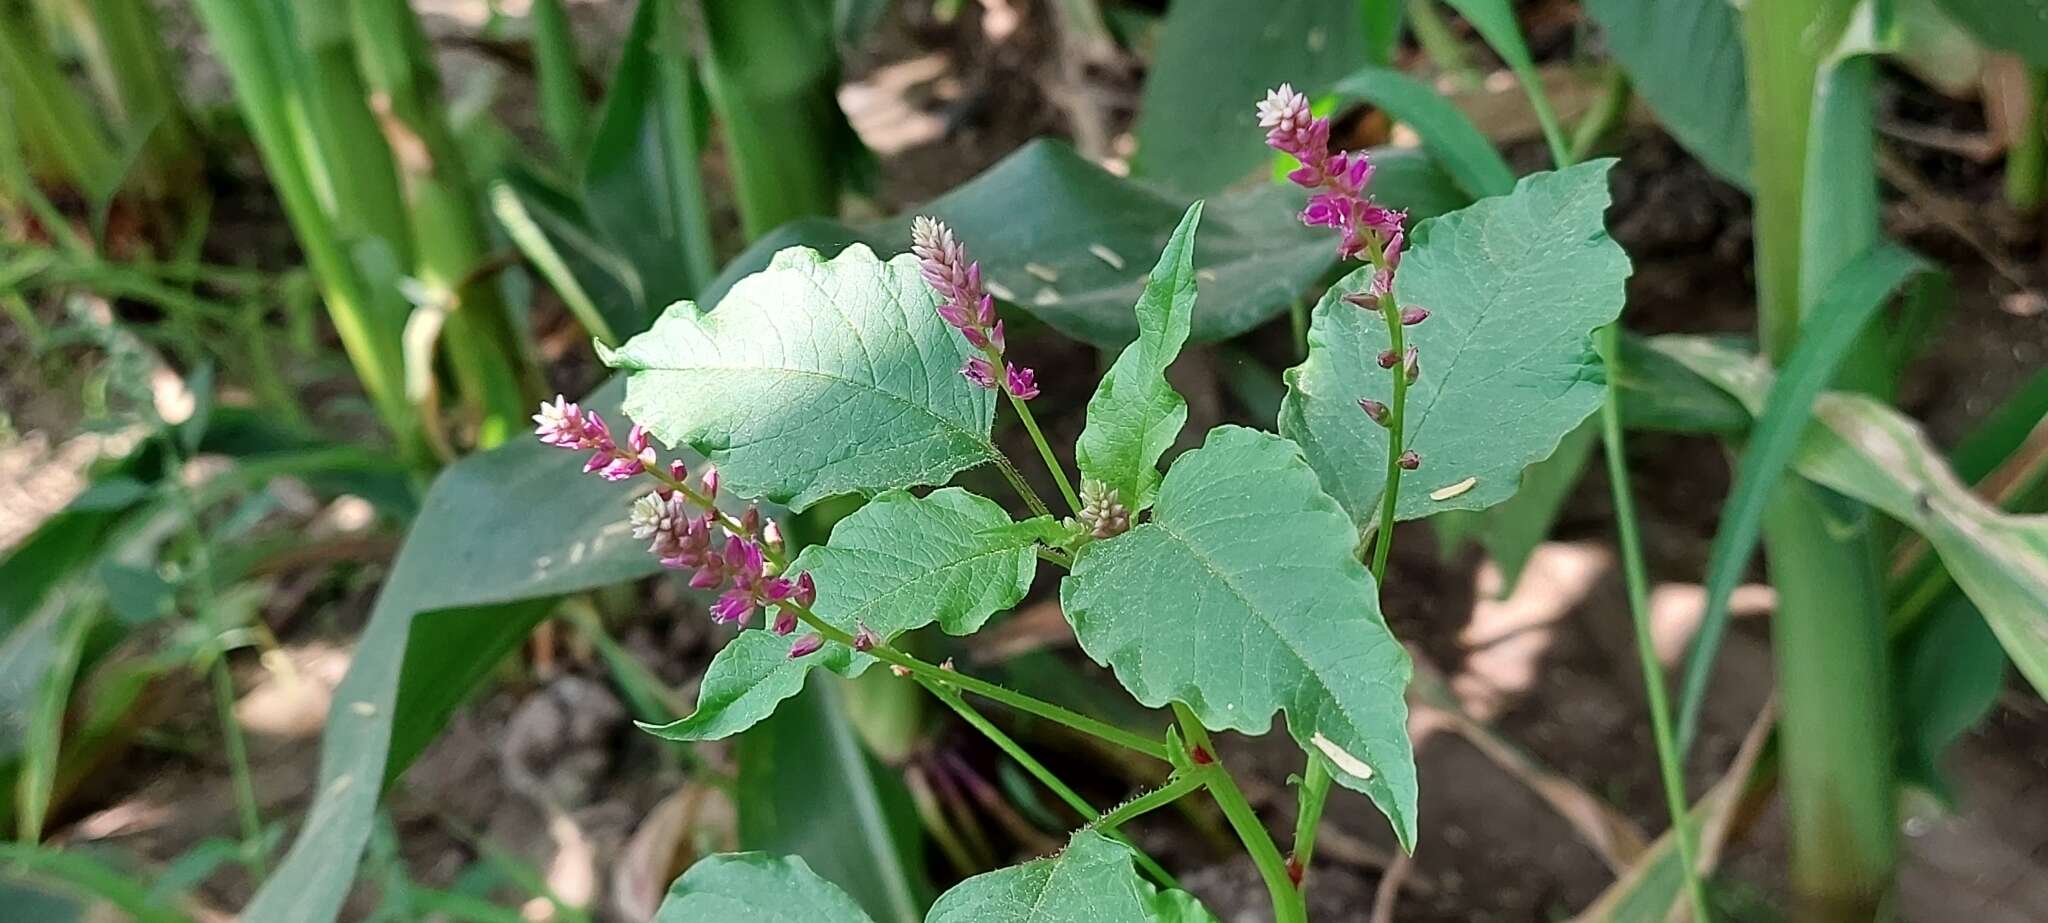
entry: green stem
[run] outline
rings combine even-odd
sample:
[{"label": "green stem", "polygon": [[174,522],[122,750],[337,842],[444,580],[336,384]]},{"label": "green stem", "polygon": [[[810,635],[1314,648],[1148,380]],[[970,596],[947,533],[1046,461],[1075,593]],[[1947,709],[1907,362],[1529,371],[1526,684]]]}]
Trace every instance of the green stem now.
[{"label": "green stem", "polygon": [[2005,189],[2007,200],[2016,210],[2030,211],[2040,206],[2043,200],[2043,186],[2048,180],[2048,68],[2038,68],[2030,72],[2027,96],[2028,116],[2008,153],[2005,175]]},{"label": "green stem", "polygon": [[1214,771],[1204,780],[1204,784],[1243,843],[1256,866],[1267,889],[1273,906],[1275,923],[1306,923],[1307,917],[1303,898],[1290,873],[1288,864],[1259,817],[1227,771],[1206,729],[1186,705],[1174,701],[1173,706],[1182,733],[1189,744],[1207,756]]},{"label": "green stem", "polygon": [[1601,93],[1591,109],[1582,117],[1575,129],[1570,148],[1570,163],[1576,163],[1591,155],[1594,150],[1623,123],[1633,97],[1632,85],[1625,71],[1617,66],[1610,68]]},{"label": "green stem", "polygon": [[1004,454],[997,452],[992,457],[995,464],[1004,477],[1025,501],[1034,515],[1045,516],[1051,515],[1049,509],[1043,500],[1023,477],[1012,461]]},{"label": "green stem", "polygon": [[1332,779],[1326,758],[1318,753],[1310,753],[1299,788],[1297,818],[1292,859],[1293,866],[1305,873],[1312,865],[1319,826],[1327,801]]},{"label": "green stem", "polygon": [[1115,830],[1140,816],[1170,804],[1189,793],[1208,784],[1207,771],[1198,771],[1177,773],[1163,786],[1139,796],[1098,817],[1090,826],[1103,830]]},{"label": "green stem", "polygon": [[[1085,820],[1098,817],[1101,813],[1083,797],[990,720],[963,700],[958,693],[937,682],[919,677],[920,684],[984,736],[1081,816]],[[1168,887],[1178,887],[1177,881],[1146,853],[1111,825],[1103,828],[1109,835],[1130,846],[1139,865],[1157,881]],[[1094,824],[1102,828],[1100,820]]]},{"label": "green stem", "polygon": [[226,754],[229,765],[242,838],[240,849],[244,863],[255,880],[263,880],[267,874],[261,850],[262,824],[249,761],[246,742],[234,712],[235,694],[232,678],[227,667],[225,649],[216,651],[209,671]]},{"label": "green stem", "polygon": [[1052,451],[1026,401],[1008,392],[1005,386],[1005,394],[1029,433],[1041,457],[1052,474],[1063,497],[1074,512],[1078,513],[1082,505],[1061,465]]},{"label": "green stem", "polygon": [[1603,439],[1628,597],[1662,781],[1680,863],[1684,887],[1695,923],[1707,923],[1712,919],[1696,864],[1693,831],[1689,825],[1686,791],[1672,729],[1665,674],[1655,648],[1649,610],[1647,572],[1627,466],[1618,390],[1614,385],[1621,377],[1618,324],[1610,324],[1600,330],[1600,350],[1606,359],[1608,388],[1601,410]]}]

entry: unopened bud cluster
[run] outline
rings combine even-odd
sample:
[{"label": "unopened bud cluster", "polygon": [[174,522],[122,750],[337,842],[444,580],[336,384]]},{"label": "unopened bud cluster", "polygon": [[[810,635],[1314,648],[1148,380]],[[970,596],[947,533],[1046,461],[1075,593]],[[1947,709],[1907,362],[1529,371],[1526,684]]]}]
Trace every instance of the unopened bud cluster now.
[{"label": "unopened bud cluster", "polygon": [[1130,510],[1121,502],[1119,491],[1098,480],[1084,478],[1081,485],[1080,495],[1082,506],[1075,516],[1089,531],[1094,539],[1107,539],[1128,531],[1131,526]]},{"label": "unopened bud cluster", "polygon": [[1005,362],[1006,342],[1003,322],[997,317],[992,296],[984,289],[979,262],[970,261],[963,246],[947,225],[937,219],[921,216],[913,219],[911,251],[919,258],[922,277],[943,299],[936,312],[979,352],[968,359],[960,374],[975,385],[989,390],[1001,389],[1021,400],[1031,400],[1040,394],[1033,370]]},{"label": "unopened bud cluster", "polygon": [[[558,395],[552,403],[543,403],[534,417],[536,436],[546,445],[593,453],[584,469],[613,482],[648,473],[660,483],[654,491],[635,500],[628,519],[634,538],[650,541],[649,550],[664,568],[693,571],[689,583],[694,589],[722,591],[709,609],[717,622],[744,624],[759,610],[775,609],[771,630],[784,635],[793,633],[799,622],[799,609],[809,609],[817,590],[808,572],[791,577],[777,572],[783,541],[775,521],[763,517],[757,507],[750,507],[736,520],[721,515],[714,506],[721,482],[716,467],[707,465],[699,475],[696,489],[688,487],[689,473],[680,461],[671,461],[663,472],[646,430],[635,424],[623,446],[614,440],[601,416]],[[789,656],[802,657],[820,649],[824,639],[813,633],[795,641]]]}]

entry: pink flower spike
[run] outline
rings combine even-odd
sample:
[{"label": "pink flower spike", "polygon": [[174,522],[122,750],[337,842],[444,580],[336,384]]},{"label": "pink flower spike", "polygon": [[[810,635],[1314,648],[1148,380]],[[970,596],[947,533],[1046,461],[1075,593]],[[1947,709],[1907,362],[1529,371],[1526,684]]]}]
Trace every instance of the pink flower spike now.
[{"label": "pink flower spike", "polygon": [[798,617],[794,609],[780,608],[777,613],[770,627],[775,634],[785,636],[793,633],[798,624]]},{"label": "pink flower spike", "polygon": [[800,638],[792,644],[789,653],[791,660],[805,657],[816,652],[823,647],[824,639],[816,633],[811,633]]},{"label": "pink flower spike", "polygon": [[1035,372],[1031,369],[1009,364],[1006,367],[1005,389],[1012,395],[1021,400],[1032,400],[1039,396],[1040,392],[1035,380]]},{"label": "pink flower spike", "polygon": [[965,327],[960,331],[968,343],[976,348],[986,350],[991,346],[991,339],[978,327]]},{"label": "pink flower spike", "polygon": [[796,588],[793,598],[797,604],[807,608],[814,603],[816,595],[816,588],[812,576],[806,571],[799,574],[796,579]]},{"label": "pink flower spike", "polygon": [[579,447],[581,427],[581,410],[578,404],[567,402],[563,395],[557,394],[552,404],[544,401],[532,419],[536,424],[535,434],[543,444],[566,448]]},{"label": "pink flower spike", "polygon": [[993,390],[997,387],[993,367],[984,355],[974,355],[969,358],[961,371],[962,376],[978,387]]},{"label": "pink flower spike", "polygon": [[767,580],[763,586],[762,597],[765,603],[780,603],[791,598],[795,591],[794,582],[784,577],[775,577]]},{"label": "pink flower spike", "polygon": [[712,589],[722,585],[724,581],[723,568],[718,558],[707,556],[703,564],[693,575],[688,585],[694,589],[705,590]]},{"label": "pink flower spike", "polygon": [[951,326],[957,329],[967,329],[972,327],[971,319],[965,309],[949,301],[938,306],[936,310],[940,317]]}]

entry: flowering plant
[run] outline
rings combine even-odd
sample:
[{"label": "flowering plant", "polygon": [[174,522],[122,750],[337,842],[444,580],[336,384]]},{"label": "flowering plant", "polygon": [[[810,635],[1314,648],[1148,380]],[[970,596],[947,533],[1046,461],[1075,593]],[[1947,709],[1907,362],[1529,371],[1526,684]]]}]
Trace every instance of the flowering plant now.
[{"label": "flowering plant", "polygon": [[[1198,201],[1167,240],[1135,306],[1138,334],[1100,380],[1072,451],[1079,491],[1033,415],[1038,376],[1016,362],[983,270],[946,224],[917,218],[908,254],[884,262],[859,244],[831,259],[797,247],[737,286],[713,314],[679,303],[645,333],[603,357],[629,375],[624,410],[635,422],[621,443],[598,415],[559,398],[534,416],[542,442],[591,454],[584,469],[606,479],[645,478],[650,489],[631,506],[631,530],[666,567],[689,572],[692,587],[717,593],[712,618],[744,627],[709,666],[694,714],[652,731],[678,741],[724,738],[763,720],[819,667],[853,677],[879,661],[960,713],[1090,820],[1060,855],[971,878],[940,898],[929,920],[1037,920],[1058,907],[1092,920],[1204,919],[1207,915],[1119,832],[1130,820],[1200,789],[1213,796],[1261,872],[1280,921],[1301,920],[1318,818],[1332,782],[1364,794],[1387,816],[1403,849],[1415,843],[1417,783],[1403,696],[1411,664],[1381,617],[1378,592],[1396,520],[1497,502],[1512,493],[1516,471],[1546,454],[1599,403],[1590,331],[1618,313],[1626,262],[1602,229],[1605,163],[1530,178],[1512,193],[1415,227],[1369,194],[1374,165],[1364,152],[1330,152],[1330,124],[1285,85],[1256,106],[1269,146],[1299,162],[1288,178],[1311,192],[1299,220],[1336,231],[1339,256],[1359,265],[1317,305],[1307,361],[1292,372],[1277,434],[1227,424],[1159,471],[1189,414],[1164,374],[1189,337],[1196,300]],[[903,634],[928,625],[966,636],[1023,599],[1041,563],[1064,570],[1059,600],[1082,648],[1144,705],[1173,711],[1164,734],[1123,727],[918,658],[901,645]],[[1112,810],[1097,811],[977,712],[965,695],[1019,710],[1168,765],[1167,782]],[[867,919],[847,897],[797,860],[741,855],[706,858],[679,880],[668,903],[678,920],[735,908],[804,905],[830,921]],[[1294,848],[1284,854],[1238,786],[1209,732],[1264,733],[1278,711],[1307,758]],[[871,498],[818,545],[793,551],[758,505],[730,513],[720,496],[804,506],[849,492]],[[1057,515],[991,439],[999,394],[1031,437],[1066,509]],[[1017,520],[997,501],[942,483],[980,464],[1000,470],[1028,515]],[[661,459],[656,440],[709,458],[697,472]],[[1404,476],[1430,478],[1427,504],[1401,491]],[[1027,891],[1038,911],[1020,915],[1014,896]]]}]

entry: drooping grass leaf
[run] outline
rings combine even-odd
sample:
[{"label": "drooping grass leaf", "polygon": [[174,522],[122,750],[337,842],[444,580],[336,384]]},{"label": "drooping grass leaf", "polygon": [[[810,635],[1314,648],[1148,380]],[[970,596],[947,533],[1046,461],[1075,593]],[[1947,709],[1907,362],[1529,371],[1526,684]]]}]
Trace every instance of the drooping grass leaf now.
[{"label": "drooping grass leaf", "polygon": [[1159,892],[1136,872],[1130,847],[1085,828],[1077,833],[1058,855],[978,875],[960,883],[941,896],[926,919],[926,923],[1198,923],[1214,920],[1192,898],[1178,891]]},{"label": "drooping grass leaf", "polygon": [[1622,66],[1635,90],[1657,114],[1660,124],[1716,174],[1738,185],[1748,185],[1751,150],[1744,48],[1737,8],[1726,0],[1586,0],[1584,10],[1601,28],[1608,51]]},{"label": "drooping grass leaf", "polygon": [[1268,90],[1285,82],[1314,97],[1366,59],[1366,42],[1359,5],[1325,0],[1272,0],[1251,4],[1236,0],[1179,0],[1170,7],[1146,85],[1135,132],[1139,147],[1132,166],[1136,175],[1154,177],[1189,195],[1204,195],[1222,189],[1256,170],[1267,156],[1253,108]]},{"label": "drooping grass leaf", "polygon": [[[1395,280],[1399,302],[1429,308],[1430,319],[1405,331],[1406,340],[1419,349],[1421,376],[1408,390],[1404,443],[1422,457],[1422,468],[1405,476],[1396,512],[1398,519],[1419,519],[1447,509],[1483,509],[1512,496],[1527,465],[1544,458],[1602,402],[1602,372],[1590,333],[1619,316],[1629,261],[1604,228],[1609,160],[1523,178],[1514,192],[1420,224]],[[1288,372],[1279,430],[1299,443],[1327,489],[1361,527],[1373,520],[1384,488],[1388,433],[1359,410],[1358,399],[1391,400],[1391,378],[1376,359],[1391,344],[1380,316],[1340,300],[1344,293],[1364,289],[1371,271],[1367,266],[1335,285],[1315,308],[1307,361]]]},{"label": "drooping grass leaf", "polygon": [[[885,640],[934,622],[951,635],[972,634],[994,613],[1015,605],[1027,592],[1036,570],[1035,544],[1052,522],[1047,517],[1016,524],[997,503],[957,488],[943,488],[922,499],[901,491],[883,494],[837,524],[827,544],[807,547],[790,566],[790,573],[810,572],[819,590],[813,610],[824,621],[851,634],[864,625]],[[811,667],[824,666],[850,676],[861,673],[874,661],[834,642],[816,654],[793,661],[787,656],[790,640],[756,628],[742,633],[717,654],[705,677],[696,713],[652,732],[674,740],[718,739],[745,729],[771,714],[777,703],[799,692]]]},{"label": "drooping grass leaf", "polygon": [[[2009,515],[1986,503],[1957,478],[1917,424],[1878,401],[1858,395],[1829,392],[1815,400],[1813,416],[1820,425],[1809,430],[1793,464],[1806,478],[1886,512],[1926,538],[1970,600],[1975,603],[2023,675],[2038,689],[2048,689],[2048,516]],[[1760,361],[1696,337],[1661,337],[1657,346],[1761,413],[1773,373]]]},{"label": "drooping grass leaf", "polygon": [[1902,782],[1920,785],[1953,804],[1956,789],[1941,770],[1939,760],[1951,745],[1992,711],[2005,687],[2007,658],[1997,638],[1973,604],[1963,595],[1951,591],[1946,600],[1895,644],[1905,661],[1897,665],[1897,696],[1900,726],[1900,773]]},{"label": "drooping grass leaf", "polygon": [[1390,68],[1366,68],[1338,81],[1329,92],[1343,100],[1359,99],[1371,103],[1396,120],[1412,127],[1421,138],[1424,149],[1455,179],[1462,190],[1473,198],[1507,194],[1514,186],[1515,174],[1481,131],[1446,98],[1418,80]]},{"label": "drooping grass leaf", "polygon": [[1170,385],[1164,375],[1187,339],[1196,301],[1194,242],[1203,204],[1192,205],[1160,256],[1135,310],[1140,334],[1103,376],[1088,406],[1086,426],[1076,444],[1076,461],[1081,474],[1111,487],[1133,514],[1148,507],[1160,480],[1157,462],[1174,442],[1187,419],[1187,403]]},{"label": "drooping grass leaf", "polygon": [[1213,430],[1204,446],[1180,457],[1165,477],[1152,520],[1119,537],[1084,545],[1061,591],[1062,605],[1089,657],[1114,669],[1119,680],[1143,704],[1154,707],[1182,701],[1210,728],[1263,733],[1276,711],[1286,711],[1288,731],[1304,749],[1330,756],[1338,781],[1371,797],[1391,821],[1404,847],[1414,844],[1416,783],[1402,694],[1412,668],[1380,617],[1373,578],[1352,554],[1357,534],[1290,441],[1237,426]]},{"label": "drooping grass leaf", "polygon": [[[736,754],[740,769],[734,792],[741,848],[802,857],[817,873],[841,886],[864,911],[883,923],[913,923],[930,903],[934,890],[926,877],[922,829],[902,777],[863,748],[849,713],[855,706],[848,687],[838,682],[818,682],[740,738]],[[711,920],[756,918],[715,916]]]},{"label": "drooping grass leaf", "polygon": [[490,187],[492,211],[510,239],[592,337],[613,346],[645,328],[659,306],[647,304],[643,298],[638,273],[590,223],[581,202],[531,172],[513,168]]},{"label": "drooping grass leaf", "polygon": [[673,884],[656,915],[655,923],[703,923],[715,920],[744,920],[765,923],[872,923],[872,919],[838,886],[814,873],[803,859],[793,856],[770,856],[764,853],[715,854],[697,862]]},{"label": "drooping grass leaf", "polygon": [[673,306],[647,331],[617,350],[599,349],[605,362],[628,373],[625,413],[669,445],[688,445],[718,464],[725,485],[739,495],[785,502],[796,511],[829,496],[942,483],[956,472],[997,458],[990,436],[996,396],[961,379],[960,369],[973,349],[935,313],[935,296],[908,254],[884,263],[864,246],[855,246],[827,262],[813,249],[780,252],[765,271],[741,281],[711,314],[686,301]]},{"label": "drooping grass leaf", "polygon": [[1939,4],[1955,21],[1963,26],[1987,46],[2016,54],[2033,67],[2048,67],[2048,0],[1939,0]]},{"label": "drooping grass leaf", "polygon": [[1562,130],[1553,111],[1538,71],[1509,0],[1442,0],[1465,18],[1508,67],[1524,90],[1551,146],[1552,156],[1558,167],[1566,163],[1566,152],[1559,147],[1563,142]]},{"label": "drooping grass leaf", "polygon": [[1687,658],[1678,712],[1677,735],[1679,753],[1685,753],[1694,737],[1716,657],[1729,620],[1729,602],[1760,539],[1766,508],[1776,493],[1776,485],[1797,454],[1809,423],[1812,404],[1840,369],[1865,327],[1898,287],[1928,266],[1911,253],[1887,243],[1866,251],[1838,272],[1803,328],[1801,338],[1774,383],[1737,466],[1736,477],[1713,541],[1704,578],[1706,602],[1698,631]]}]

